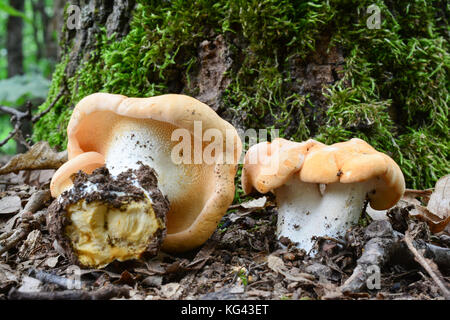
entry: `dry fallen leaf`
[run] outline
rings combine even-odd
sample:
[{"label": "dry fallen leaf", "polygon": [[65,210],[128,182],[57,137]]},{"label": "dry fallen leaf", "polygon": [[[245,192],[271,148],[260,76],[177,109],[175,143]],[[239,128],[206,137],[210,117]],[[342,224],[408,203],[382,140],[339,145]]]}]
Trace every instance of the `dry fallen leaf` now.
[{"label": "dry fallen leaf", "polygon": [[56,257],[51,257],[46,259],[45,263],[48,267],[53,268],[58,264],[59,256],[54,256]]},{"label": "dry fallen leaf", "polygon": [[245,202],[240,204],[240,206],[246,209],[263,209],[267,201],[267,198],[264,196],[257,199],[251,201]]},{"label": "dry fallen leaf", "polygon": [[450,216],[445,217],[447,218],[442,218],[436,215],[431,212],[426,208],[422,206],[415,206],[415,208],[411,209],[409,212],[410,216],[414,216],[426,222],[428,225],[432,233],[438,233],[444,230],[449,222],[450,222]]},{"label": "dry fallen leaf", "polygon": [[413,203],[414,207],[409,212],[410,216],[415,216],[428,224],[432,233],[437,233],[443,231],[450,222],[450,175],[447,175],[438,180],[434,190],[430,197],[427,207],[425,207],[419,204]]},{"label": "dry fallen leaf", "polygon": [[18,255],[23,259],[25,259],[31,256],[41,243],[42,241],[42,235],[40,231],[38,230],[34,230],[30,232],[20,248],[19,249]]},{"label": "dry fallen leaf", "polygon": [[181,296],[183,289],[179,283],[175,283],[173,282],[171,283],[166,284],[162,286],[161,287],[160,292],[162,295],[163,296],[169,299],[177,299]]},{"label": "dry fallen leaf", "polygon": [[22,170],[52,169],[57,169],[63,164],[67,161],[67,151],[60,152],[56,152],[49,146],[48,142],[41,141],[32,146],[30,150],[23,154],[16,155],[5,165],[0,169],[0,174],[5,174]]},{"label": "dry fallen leaf", "polygon": [[[267,198],[264,196],[257,199],[246,202],[243,203],[230,206],[229,209],[239,209],[235,212],[229,213],[226,217],[233,223],[242,218],[252,213],[257,210],[262,209],[267,205]],[[239,210],[241,208],[246,209],[245,211]]]},{"label": "dry fallen leaf", "polygon": [[231,287],[229,291],[229,293],[236,294],[241,294],[245,292],[245,286],[241,284],[237,284],[232,286]]},{"label": "dry fallen leaf", "polygon": [[42,288],[41,287],[42,282],[39,280],[28,276],[24,276],[22,280],[22,284],[19,288],[18,291],[21,292],[37,292],[41,291]]},{"label": "dry fallen leaf", "polygon": [[303,283],[314,284],[313,279],[314,281],[315,277],[309,274],[297,272],[299,273],[296,273],[290,272],[286,270],[286,267],[284,263],[281,258],[278,257],[271,254],[268,258],[267,263],[268,261],[268,267],[274,271],[279,273],[283,275],[286,279],[293,281],[301,282]]},{"label": "dry fallen leaf", "polygon": [[[411,190],[407,191],[396,205],[396,207],[403,208],[407,208],[409,216],[415,217],[427,223],[432,233],[438,233],[444,230],[450,221],[450,175],[447,175],[438,180],[432,193],[431,190]],[[430,197],[426,208],[421,202],[415,197]]]},{"label": "dry fallen leaf", "polygon": [[258,198],[253,200],[238,204],[232,205],[228,208],[231,209],[242,208],[246,209],[255,210],[264,208],[268,203],[267,201],[267,197],[265,196]]},{"label": "dry fallen leaf", "polygon": [[21,198],[17,196],[7,196],[0,199],[0,215],[3,214],[11,214],[19,212],[22,208],[21,203]]},{"label": "dry fallen leaf", "polygon": [[163,277],[158,275],[154,275],[156,276],[149,276],[145,278],[142,282],[143,285],[149,287],[159,287],[162,285]]},{"label": "dry fallen leaf", "polygon": [[0,289],[5,287],[10,284],[18,282],[18,277],[16,276],[17,270],[12,270],[10,266],[6,264],[0,263]]},{"label": "dry fallen leaf", "polygon": [[437,181],[434,192],[432,193],[429,201],[427,207],[427,209],[435,215],[443,219],[447,219],[450,215],[450,175],[446,175]]}]

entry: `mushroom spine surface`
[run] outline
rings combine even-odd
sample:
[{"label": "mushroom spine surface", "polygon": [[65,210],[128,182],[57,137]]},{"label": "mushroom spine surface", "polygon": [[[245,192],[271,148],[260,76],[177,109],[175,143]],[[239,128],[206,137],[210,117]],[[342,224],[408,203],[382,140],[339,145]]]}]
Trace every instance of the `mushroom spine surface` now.
[{"label": "mushroom spine surface", "polygon": [[[89,174],[100,167],[107,169],[110,176],[115,179],[129,170],[137,170],[142,165],[147,166],[156,172],[157,187],[170,203],[164,227],[164,238],[161,248],[166,251],[177,252],[189,250],[201,245],[211,236],[234,197],[234,178],[236,173],[238,160],[242,151],[242,144],[235,128],[217,115],[215,111],[205,104],[187,95],[170,94],[146,98],[129,98],[122,95],[103,93],[96,93],[85,97],[76,105],[67,128],[68,138],[68,161],[56,171],[51,182],[51,192],[57,203],[62,204],[61,195],[73,188],[74,181],[70,178],[79,171]],[[217,161],[196,163],[191,161],[178,163],[172,158],[172,152],[180,141],[172,139],[175,130],[182,130],[189,146],[194,145],[194,154],[185,151],[188,159],[206,151],[208,146],[202,139],[210,129],[226,138],[214,154],[222,155],[225,162]],[[148,188],[141,187],[132,173],[129,182],[144,194]],[[95,190],[92,185],[87,185],[84,194],[87,200]],[[69,212],[70,217],[78,220],[80,227],[84,228],[85,221],[79,220],[77,213],[73,214]],[[90,211],[94,217],[104,209]],[[201,123],[200,129],[196,131],[195,123]],[[87,206],[80,202],[80,211]],[[73,233],[73,243],[79,234]],[[109,195],[121,196],[113,192]]]},{"label": "mushroom spine surface", "polygon": [[334,183],[326,185],[323,195],[319,189],[319,185],[314,183],[308,183],[300,181],[297,176],[292,176],[285,184],[274,191],[276,196],[278,207],[277,234],[280,237],[286,237],[298,244],[299,247],[308,251],[312,249],[313,244],[312,237],[326,236],[339,238],[344,236],[346,230],[357,223],[363,208],[367,195],[373,188],[374,184],[370,181],[362,183],[352,183],[348,184]]}]

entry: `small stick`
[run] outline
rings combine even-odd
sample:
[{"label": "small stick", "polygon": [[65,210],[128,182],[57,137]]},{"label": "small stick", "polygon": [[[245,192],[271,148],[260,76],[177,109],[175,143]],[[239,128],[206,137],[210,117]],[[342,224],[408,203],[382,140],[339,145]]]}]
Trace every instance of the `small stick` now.
[{"label": "small stick", "polygon": [[65,87],[63,87],[50,105],[45,110],[38,114],[34,116],[33,116],[31,120],[33,124],[36,122],[51,110],[59,100],[64,93],[65,91]]},{"label": "small stick", "polygon": [[13,120],[17,121],[21,121],[22,119],[28,117],[30,114],[28,109],[27,112],[23,112],[13,108],[4,106],[0,106],[0,112],[2,112],[10,115],[15,118]]},{"label": "small stick", "polygon": [[332,237],[326,236],[320,236],[322,237],[317,237],[317,241],[322,240],[326,240],[330,241],[343,245],[344,247],[348,244],[345,241],[337,239]]},{"label": "small stick", "polygon": [[50,197],[50,190],[43,190],[37,192],[32,195],[22,211],[17,215],[23,219],[17,230],[10,236],[7,239],[0,241],[0,256],[4,253],[12,248],[19,242],[25,238],[32,230],[36,228],[34,222],[40,223],[43,218],[45,218],[45,210],[39,214],[24,217],[24,213],[32,214],[40,209],[44,204]]},{"label": "small stick", "polygon": [[18,182],[4,181],[0,181],[0,186],[1,184],[6,185],[16,185],[20,184]]},{"label": "small stick", "polygon": [[8,238],[13,235],[14,232],[13,231],[9,231],[7,232],[6,232],[2,234],[0,234],[0,241]]},{"label": "small stick", "polygon": [[25,238],[31,230],[31,226],[28,224],[22,224],[20,228],[13,233],[9,238],[4,241],[3,246],[0,242],[0,256],[12,248],[19,242]]},{"label": "small stick", "polygon": [[39,270],[33,269],[30,273],[37,279],[45,283],[50,283],[55,284],[63,288],[68,289],[73,289],[77,283],[77,281],[72,279],[67,278]]},{"label": "small stick", "polygon": [[409,232],[409,230],[407,230],[405,234],[404,241],[406,244],[408,248],[413,254],[416,260],[428,273],[438,286],[442,292],[446,300],[450,300],[450,293],[449,291],[441,280],[438,276],[433,270],[426,260],[417,250],[413,245],[412,242],[411,236]]},{"label": "small stick", "polygon": [[14,288],[12,288],[8,295],[8,299],[13,300],[107,300],[116,297],[129,297],[129,289],[125,287],[121,287],[109,285],[93,291],[77,290],[68,290],[48,292],[21,292]]},{"label": "small stick", "polygon": [[24,208],[22,212],[29,212],[33,213],[37,211],[42,208],[43,204],[48,201],[51,197],[50,190],[46,189],[47,190],[41,190],[34,193],[32,195],[27,203]]},{"label": "small stick", "polygon": [[29,149],[31,147],[23,137],[20,131],[20,128],[23,124],[24,120],[31,121],[32,124],[36,123],[39,120],[51,110],[63,95],[67,88],[64,87],[60,89],[58,94],[49,106],[45,110],[34,116],[32,116],[31,103],[27,101],[27,111],[23,112],[9,107],[4,106],[0,106],[0,112],[2,112],[11,115],[11,122],[15,122],[14,128],[8,135],[5,139],[0,142],[0,147],[4,145],[13,137],[17,134],[19,134],[20,141]]},{"label": "small stick", "polygon": [[409,189],[405,189],[404,195],[405,194],[415,194],[419,196],[430,196],[432,194],[433,190],[433,188],[430,189],[422,190]]},{"label": "small stick", "polygon": [[21,123],[17,122],[14,128],[5,139],[0,142],[0,147],[1,147],[7,143],[19,130],[20,126],[20,124]]}]

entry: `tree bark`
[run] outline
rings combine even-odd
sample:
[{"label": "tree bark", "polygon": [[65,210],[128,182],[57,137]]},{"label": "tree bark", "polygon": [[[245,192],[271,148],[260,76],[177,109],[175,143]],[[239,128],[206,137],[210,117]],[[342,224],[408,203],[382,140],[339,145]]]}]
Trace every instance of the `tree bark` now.
[{"label": "tree bark", "polygon": [[[23,18],[10,15],[7,22],[7,41],[6,46],[7,50],[8,70],[8,77],[12,77],[16,75],[21,75],[24,73],[23,64],[23,37],[22,33],[23,27]],[[19,11],[24,12],[24,0],[10,0],[10,6]]]},{"label": "tree bark", "polygon": [[[50,23],[48,27],[48,33],[51,34],[55,33],[58,40],[61,36],[64,23],[64,9],[66,2],[65,0],[54,0],[53,7],[53,15]],[[60,47],[58,44],[58,41],[55,41],[51,44],[56,47],[51,49],[55,57],[55,60],[59,60],[61,56]]]},{"label": "tree bark", "polygon": [[105,26],[108,36],[116,33],[116,40],[119,40],[129,32],[129,23],[136,0],[116,0],[112,1],[100,0],[74,0],[70,3],[77,6],[82,9],[79,19],[81,20],[80,27],[71,30],[64,26],[61,37],[62,55],[69,54],[69,62],[65,70],[67,78],[73,76],[82,63],[90,58],[91,52],[98,46],[98,37],[101,33],[101,28]]}]

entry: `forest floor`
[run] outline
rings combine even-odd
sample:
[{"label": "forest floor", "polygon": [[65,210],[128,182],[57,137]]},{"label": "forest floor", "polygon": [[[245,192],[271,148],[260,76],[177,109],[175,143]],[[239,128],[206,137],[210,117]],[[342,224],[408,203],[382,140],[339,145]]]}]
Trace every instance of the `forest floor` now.
[{"label": "forest floor", "polygon": [[[233,299],[387,299],[445,299],[450,281],[449,255],[450,235],[447,229],[437,234],[430,234],[428,226],[423,222],[406,214],[404,208],[393,208],[390,220],[374,221],[365,227],[358,226],[348,231],[345,239],[318,239],[316,255],[298,249],[286,239],[277,240],[275,235],[277,212],[272,197],[265,198],[263,206],[244,207],[236,204],[221,221],[220,226],[209,240],[198,249],[181,255],[174,255],[161,252],[158,256],[145,260],[112,263],[103,269],[74,269],[59,246],[51,240],[45,222],[45,213],[52,200],[49,195],[49,183],[54,170],[34,170],[0,175],[0,299],[218,299],[222,300]],[[432,255],[421,264],[414,261],[426,251],[420,250],[415,254],[408,248],[406,238],[418,248],[424,248],[432,243],[433,247],[444,250],[440,258]],[[367,251],[372,252],[373,263],[382,271],[378,274],[369,272],[357,274],[364,267],[358,259]],[[81,290],[71,288],[67,279],[73,279],[73,270],[80,270]],[[369,283],[374,285],[373,290],[366,289]],[[0,166],[10,159],[0,159]],[[403,257],[396,260],[392,256]],[[377,249],[373,252],[373,244]]]}]

